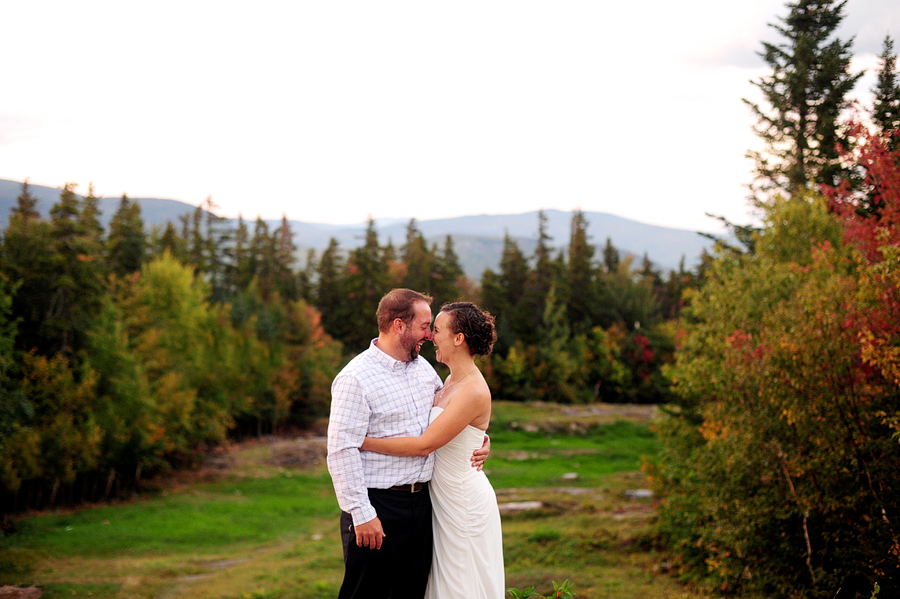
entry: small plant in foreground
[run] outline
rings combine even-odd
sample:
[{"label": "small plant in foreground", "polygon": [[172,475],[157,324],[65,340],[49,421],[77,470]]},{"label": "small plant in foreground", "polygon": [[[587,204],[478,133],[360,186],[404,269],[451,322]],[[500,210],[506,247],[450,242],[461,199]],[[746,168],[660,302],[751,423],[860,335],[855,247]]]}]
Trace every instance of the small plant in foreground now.
[{"label": "small plant in foreground", "polygon": [[572,592],[573,585],[566,579],[560,586],[554,581],[552,582],[554,589],[553,594],[548,597],[544,597],[537,595],[533,595],[534,589],[534,585],[523,590],[513,588],[508,591],[511,595],[511,599],[529,599],[533,597],[536,599],[574,599],[575,596]]}]

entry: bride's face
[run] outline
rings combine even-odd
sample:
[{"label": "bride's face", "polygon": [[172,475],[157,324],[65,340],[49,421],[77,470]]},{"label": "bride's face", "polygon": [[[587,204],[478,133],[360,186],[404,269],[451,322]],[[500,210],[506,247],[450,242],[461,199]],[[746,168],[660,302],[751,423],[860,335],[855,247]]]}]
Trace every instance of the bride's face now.
[{"label": "bride's face", "polygon": [[433,342],[436,349],[436,359],[445,364],[445,358],[451,354],[455,348],[454,341],[456,336],[452,331],[449,326],[452,317],[446,312],[440,312],[436,318],[434,324]]}]

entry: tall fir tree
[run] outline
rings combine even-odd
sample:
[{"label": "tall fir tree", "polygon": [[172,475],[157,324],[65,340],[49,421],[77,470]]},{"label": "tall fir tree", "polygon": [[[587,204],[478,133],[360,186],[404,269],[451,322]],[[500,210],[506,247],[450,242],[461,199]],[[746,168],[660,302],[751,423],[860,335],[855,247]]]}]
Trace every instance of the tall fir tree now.
[{"label": "tall fir tree", "polygon": [[110,270],[119,277],[124,276],[140,270],[144,260],[146,251],[146,241],[140,203],[132,201],[123,193],[118,209],[111,219],[109,235],[107,242],[107,259]]},{"label": "tall fir tree", "polygon": [[237,226],[234,233],[234,243],[231,247],[226,249],[228,257],[228,286],[232,292],[244,290],[249,285],[252,278],[251,253],[249,231],[243,217],[239,214]]},{"label": "tall fir tree", "polygon": [[275,255],[276,240],[270,233],[268,225],[261,217],[257,217],[251,242],[251,254],[250,263],[252,276],[256,278],[260,296],[267,301],[275,289],[275,278],[277,269]]},{"label": "tall fir tree", "polygon": [[406,242],[400,249],[401,258],[406,268],[406,273],[402,282],[402,286],[430,295],[433,293],[432,276],[435,265],[435,256],[430,250],[422,233],[418,228],[416,221],[413,217],[407,225]]},{"label": "tall fir tree", "polygon": [[203,245],[207,278],[210,284],[212,298],[217,301],[224,301],[228,294],[228,288],[226,274],[226,259],[225,248],[230,247],[232,240],[232,233],[231,228],[225,225],[227,219],[217,214],[218,206],[209,195],[201,205],[205,218]]},{"label": "tall fir tree", "polygon": [[587,332],[592,327],[597,300],[593,259],[595,249],[589,242],[589,237],[587,233],[588,222],[582,210],[576,210],[573,214],[571,222],[571,232],[568,250],[568,260],[565,268],[566,278],[559,282],[570,326],[578,332]]},{"label": "tall fir tree", "polygon": [[876,86],[871,90],[874,96],[872,119],[880,134],[888,136],[888,149],[893,152],[900,148],[900,132],[897,131],[900,126],[900,84],[897,79],[897,56],[893,50],[893,40],[888,34],[884,39]]},{"label": "tall fir tree", "polygon": [[40,330],[49,306],[48,282],[52,272],[51,225],[36,211],[37,199],[29,192],[28,183],[23,182],[16,206],[11,210],[9,223],[0,246],[0,273],[5,274],[11,283],[19,285],[12,296],[10,319],[19,319],[16,346],[27,351],[37,348],[43,349],[43,340]]},{"label": "tall fir tree", "polygon": [[83,203],[75,193],[73,184],[66,184],[61,191],[59,202],[51,208],[51,247],[52,267],[48,284],[50,294],[47,311],[42,328],[51,352],[66,355],[77,351],[81,335],[89,326],[92,320],[99,312],[102,303],[104,271],[101,259],[101,245],[93,225],[94,215],[83,216]]},{"label": "tall fir tree", "polygon": [[293,239],[293,232],[285,214],[280,225],[274,233],[275,248],[274,252],[275,266],[275,287],[280,296],[285,300],[296,301],[299,297],[299,283],[295,272],[296,258],[295,253],[297,249]]},{"label": "tall fir tree", "polygon": [[82,201],[82,206],[79,218],[84,234],[94,243],[102,245],[102,241],[105,233],[99,219],[101,215],[99,207],[99,199],[95,194],[93,184],[89,184],[88,192]]},{"label": "tall fir tree", "polygon": [[550,244],[553,238],[548,233],[548,218],[542,209],[538,214],[538,231],[537,242],[532,259],[534,266],[530,273],[524,296],[526,312],[521,315],[527,319],[520,330],[523,335],[522,340],[528,344],[537,343],[540,338],[543,327],[543,319],[547,297],[551,287],[555,284],[558,272],[554,265],[553,255],[553,248]]},{"label": "tall fir tree", "polygon": [[495,316],[498,330],[498,338],[494,353],[505,356],[508,349],[523,335],[528,335],[531,327],[531,321],[525,300],[525,293],[530,277],[530,270],[527,258],[515,241],[507,231],[504,236],[504,242],[498,274],[487,268],[482,277],[482,307]]},{"label": "tall fir tree", "polygon": [[619,250],[613,245],[610,237],[607,237],[603,252],[603,266],[605,273],[613,273],[617,271],[621,259]]},{"label": "tall fir tree", "polygon": [[22,183],[19,196],[17,198],[17,204],[11,210],[12,215],[18,215],[26,221],[40,218],[40,215],[36,208],[38,200],[30,193],[28,181],[26,180]]},{"label": "tall fir tree", "polygon": [[452,236],[448,234],[445,239],[436,267],[436,277],[432,291],[436,308],[444,304],[462,299],[459,283],[464,279],[464,273],[455,250]]},{"label": "tall fir tree", "polygon": [[151,236],[151,245],[154,256],[160,257],[167,253],[181,263],[187,263],[187,254],[186,243],[183,236],[179,234],[172,222],[167,222],[166,226],[161,235],[157,227],[155,227]]},{"label": "tall fir tree", "polygon": [[[322,315],[322,324],[326,332],[339,341],[346,343],[348,330],[342,308],[345,304],[346,295],[344,284],[346,279],[345,274],[344,262],[338,242],[335,238],[331,238],[328,246],[323,252],[318,264],[315,304]],[[365,347],[351,348],[347,349],[355,352],[362,351]]]},{"label": "tall fir tree", "polygon": [[766,106],[744,99],[758,120],[754,130],[763,142],[764,149],[746,154],[755,162],[756,179],[750,187],[753,195],[751,199],[757,205],[767,204],[775,194],[796,195],[811,183],[834,185],[850,174],[839,160],[838,144],[848,145],[848,141],[839,123],[840,114],[849,104],[848,95],[863,73],[850,74],[852,39],[845,42],[832,37],[843,19],[846,0],[799,0],[786,3],[790,13],[777,24],[770,24],[785,40],[778,44],[763,42],[764,50],[759,54],[771,69],[771,73],[754,82],[761,92]]},{"label": "tall fir tree", "polygon": [[[366,346],[374,336],[373,324],[378,304],[382,296],[390,290],[388,264],[384,259],[378,240],[378,236],[374,220],[370,217],[367,222],[364,245],[350,251],[345,282],[346,288],[346,295],[340,308],[345,314],[348,333],[344,340],[348,347],[358,351]],[[330,309],[339,309],[336,305]]]}]

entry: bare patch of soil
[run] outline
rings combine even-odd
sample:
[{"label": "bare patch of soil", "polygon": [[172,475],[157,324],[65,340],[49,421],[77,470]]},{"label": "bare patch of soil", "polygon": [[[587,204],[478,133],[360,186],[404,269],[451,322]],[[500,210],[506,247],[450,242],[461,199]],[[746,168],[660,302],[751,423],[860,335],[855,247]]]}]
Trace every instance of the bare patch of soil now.
[{"label": "bare patch of soil", "polygon": [[3,586],[0,589],[0,599],[39,599],[42,595],[42,591],[37,587],[25,587]]}]

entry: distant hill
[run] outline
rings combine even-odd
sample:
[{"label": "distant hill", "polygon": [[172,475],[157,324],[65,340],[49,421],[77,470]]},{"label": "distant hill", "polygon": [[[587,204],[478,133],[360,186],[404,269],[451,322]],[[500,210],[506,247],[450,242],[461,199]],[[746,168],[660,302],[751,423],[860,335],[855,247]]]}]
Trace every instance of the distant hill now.
[{"label": "distant hill", "polygon": [[[514,238],[527,256],[536,246],[538,220],[537,211],[518,214],[492,215],[483,214],[442,219],[417,221],[417,227],[430,243],[443,247],[446,236],[451,235],[463,269],[470,278],[478,281],[486,268],[498,269],[505,232]],[[597,249],[597,260],[608,236],[620,252],[641,257],[646,253],[655,265],[665,270],[676,269],[683,256],[687,268],[693,267],[698,261],[703,249],[712,247],[710,240],[692,231],[650,225],[601,212],[585,212],[590,240]],[[302,260],[307,249],[324,250],[333,236],[344,250],[361,246],[366,224],[338,225],[290,220],[290,224]],[[168,221],[179,225],[178,216],[195,211],[194,205],[175,200],[151,198],[128,198],[141,204],[143,218],[148,230],[154,226],[164,227]],[[551,244],[556,250],[565,249],[569,239],[572,213],[553,209],[544,211],[547,218],[547,232],[552,238]],[[376,219],[380,243],[385,244],[390,239],[397,248],[404,243],[409,219]],[[10,210],[14,207],[21,188],[21,182],[0,179],[0,230],[7,227]],[[58,200],[61,189],[29,184],[30,193],[38,199],[37,210],[48,218],[50,209]],[[102,197],[99,202],[102,225],[107,228],[121,198]],[[272,229],[280,225],[280,220],[266,221]]]}]

